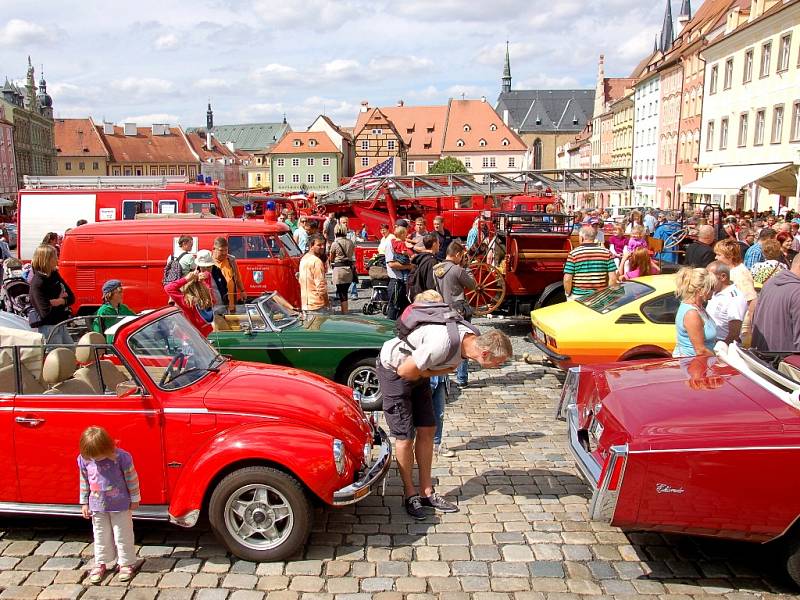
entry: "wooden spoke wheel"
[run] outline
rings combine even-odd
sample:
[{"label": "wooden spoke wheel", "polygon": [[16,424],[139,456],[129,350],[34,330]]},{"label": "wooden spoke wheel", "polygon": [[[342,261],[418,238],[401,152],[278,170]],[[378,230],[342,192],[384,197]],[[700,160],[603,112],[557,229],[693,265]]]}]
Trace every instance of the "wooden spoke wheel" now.
[{"label": "wooden spoke wheel", "polygon": [[506,292],[506,283],[503,275],[496,267],[484,262],[473,262],[469,267],[477,284],[476,290],[465,290],[466,299],[473,310],[473,316],[478,317],[484,316],[498,309],[505,298]]}]

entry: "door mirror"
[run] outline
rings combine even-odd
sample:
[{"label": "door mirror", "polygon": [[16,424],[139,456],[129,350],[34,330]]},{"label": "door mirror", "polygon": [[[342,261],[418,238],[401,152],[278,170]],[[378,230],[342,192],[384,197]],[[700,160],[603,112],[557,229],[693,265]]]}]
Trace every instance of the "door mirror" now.
[{"label": "door mirror", "polygon": [[133,382],[129,381],[120,383],[116,387],[116,396],[119,398],[125,398],[133,395],[140,391],[139,386]]}]

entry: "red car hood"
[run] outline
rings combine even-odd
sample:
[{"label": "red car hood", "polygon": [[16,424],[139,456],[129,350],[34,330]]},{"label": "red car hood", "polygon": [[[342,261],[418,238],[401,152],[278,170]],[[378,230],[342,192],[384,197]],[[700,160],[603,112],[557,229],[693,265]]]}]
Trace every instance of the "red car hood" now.
[{"label": "red car hood", "polygon": [[631,450],[734,447],[784,444],[790,441],[783,435],[787,424],[795,433],[789,437],[797,438],[798,412],[732,368],[714,358],[684,358],[640,361],[623,365],[594,366],[593,378],[604,414],[598,418],[627,432]]},{"label": "red car hood", "polygon": [[324,432],[345,442],[348,447],[362,449],[365,439],[370,436],[370,428],[360,407],[353,398],[351,389],[314,374],[293,368],[262,364],[231,361],[220,370],[218,382],[205,394],[204,403],[208,409],[272,416],[283,421],[289,421]]}]

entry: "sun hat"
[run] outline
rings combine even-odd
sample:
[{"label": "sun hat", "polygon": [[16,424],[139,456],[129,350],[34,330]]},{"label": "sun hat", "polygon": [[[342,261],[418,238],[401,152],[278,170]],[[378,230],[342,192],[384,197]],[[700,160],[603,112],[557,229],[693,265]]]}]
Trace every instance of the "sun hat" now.
[{"label": "sun hat", "polygon": [[210,250],[201,250],[197,252],[195,260],[195,265],[198,267],[213,267],[215,264]]},{"label": "sun hat", "polygon": [[102,294],[107,295],[119,288],[122,288],[122,282],[117,279],[110,279],[105,282],[102,287]]}]

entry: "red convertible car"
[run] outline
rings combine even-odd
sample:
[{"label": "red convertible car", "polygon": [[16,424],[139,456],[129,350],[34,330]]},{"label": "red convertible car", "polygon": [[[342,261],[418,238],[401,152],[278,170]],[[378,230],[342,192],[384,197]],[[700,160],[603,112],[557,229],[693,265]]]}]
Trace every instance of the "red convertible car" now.
[{"label": "red convertible car", "polygon": [[37,333],[0,328],[0,488],[0,513],[58,515],[80,515],[76,460],[81,432],[90,425],[104,426],[121,447],[133,455],[140,481],[143,502],[133,517],[168,520],[182,526],[192,527],[204,510],[218,538],[235,556],[256,561],[284,559],[298,551],[307,539],[311,527],[312,501],[334,506],[356,503],[384,478],[391,462],[391,446],[385,433],[365,416],[351,389],[322,377],[291,368],[232,361],[219,354],[177,310],[167,308],[123,320],[105,332],[113,342],[94,332],[83,335],[75,347],[48,347]]},{"label": "red convertible car", "polygon": [[769,354],[718,344],[717,357],[651,360],[573,368],[568,372],[557,414],[568,421],[569,445],[579,470],[592,489],[589,517],[626,529],[684,533],[765,543],[775,541],[786,553],[786,567],[792,579],[800,586],[800,373],[800,355]]}]

